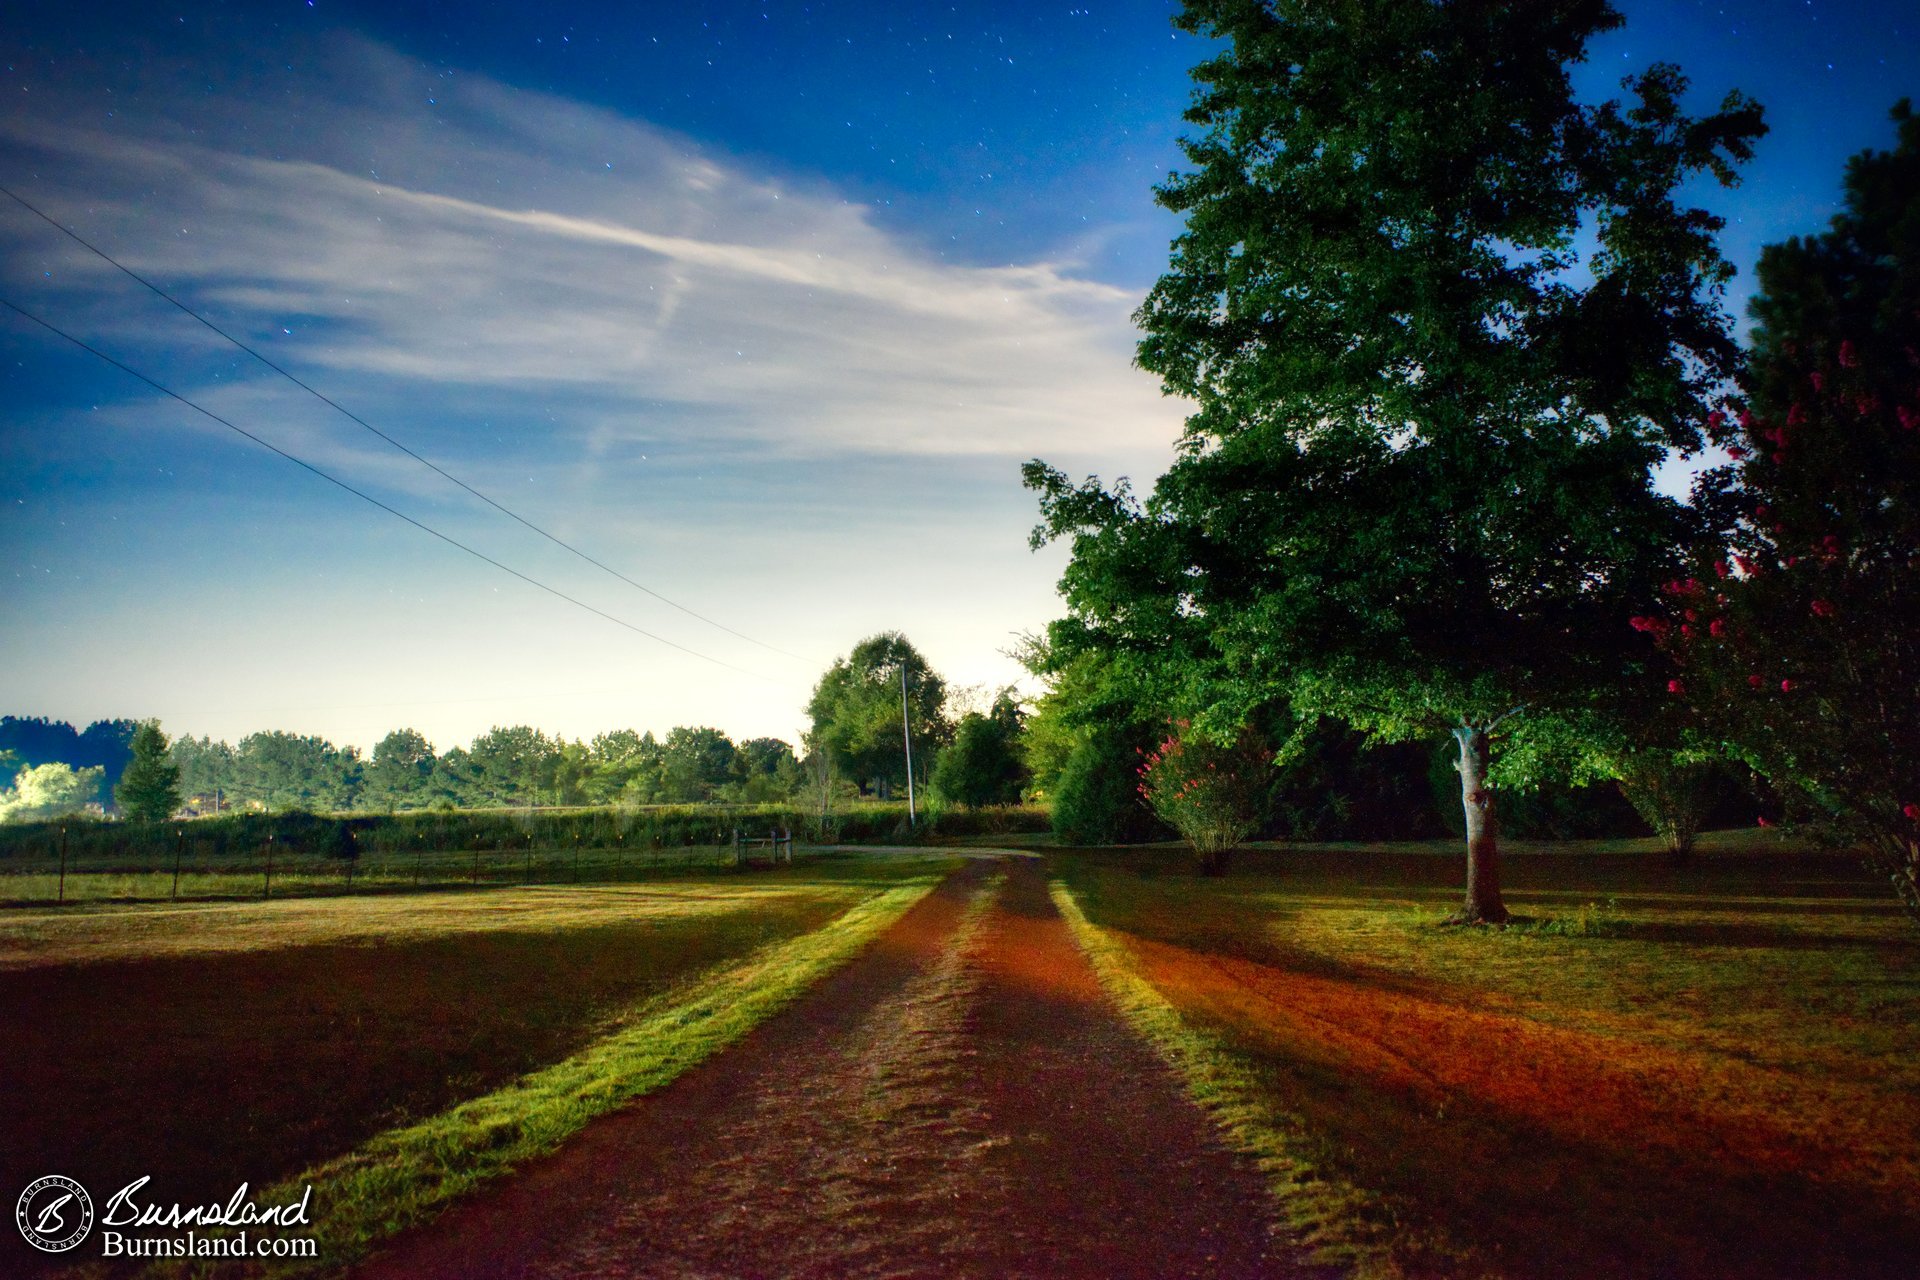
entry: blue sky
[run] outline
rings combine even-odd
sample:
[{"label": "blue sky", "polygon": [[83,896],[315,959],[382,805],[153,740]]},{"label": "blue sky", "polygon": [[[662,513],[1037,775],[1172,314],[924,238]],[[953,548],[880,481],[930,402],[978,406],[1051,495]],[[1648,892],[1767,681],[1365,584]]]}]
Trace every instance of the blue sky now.
[{"label": "blue sky", "polygon": [[[1059,554],[1025,549],[1034,510],[1016,475],[1025,458],[1145,481],[1165,463],[1183,411],[1131,365],[1131,310],[1163,265],[1174,222],[1152,205],[1150,185],[1171,168],[1197,42],[1171,29],[1168,5],[637,4],[572,6],[276,3],[17,6],[0,40],[0,181],[419,453],[657,592],[785,653],[740,640],[634,590],[515,525],[262,368],[1,197],[0,296],[487,555],[704,657],[654,643],[512,579],[293,467],[11,314],[0,320],[0,539],[8,583],[0,615],[0,711],[69,719],[159,715],[168,731],[225,736],[282,727],[369,746],[390,727],[418,726],[443,750],[495,724],[526,722],[569,735],[690,723],[792,738],[818,672],[865,633],[903,628],[955,684],[994,687],[1019,674],[1003,650],[1054,615]],[[1746,274],[1763,243],[1818,228],[1834,209],[1844,156],[1891,140],[1886,108],[1920,86],[1917,22],[1886,5],[1626,3],[1627,28],[1597,44],[1579,82],[1596,96],[1655,58],[1680,62],[1705,108],[1736,86],[1761,99],[1774,129],[1738,191],[1700,193],[1730,223],[1723,247]]]}]

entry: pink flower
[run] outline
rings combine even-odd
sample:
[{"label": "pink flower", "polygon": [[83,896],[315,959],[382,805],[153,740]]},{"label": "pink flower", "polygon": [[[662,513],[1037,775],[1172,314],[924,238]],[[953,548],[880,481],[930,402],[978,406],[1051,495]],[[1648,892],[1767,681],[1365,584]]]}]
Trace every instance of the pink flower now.
[{"label": "pink flower", "polygon": [[1755,420],[1750,410],[1743,409],[1740,414],[1738,420],[1743,429],[1751,430]]},{"label": "pink flower", "polygon": [[1902,809],[1902,814],[1911,820],[1920,821],[1920,804],[1908,803]]},{"label": "pink flower", "polygon": [[1631,628],[1637,631],[1652,633],[1657,632],[1658,627],[1654,619],[1643,616],[1634,616],[1628,620]]},{"label": "pink flower", "polygon": [[1758,674],[1753,674],[1748,677],[1748,682],[1751,688],[1758,689],[1764,686],[1764,678]]},{"label": "pink flower", "polygon": [[1774,825],[1767,817],[1761,815],[1757,817],[1757,825],[1761,827],[1770,827]]},{"label": "pink flower", "polygon": [[1771,508],[1767,505],[1761,504],[1754,507],[1754,514],[1756,519],[1765,520],[1769,518],[1771,514]]},{"label": "pink flower", "polygon": [[1825,376],[1823,372],[1816,371],[1811,373],[1809,379],[1814,391],[1818,393],[1822,391],[1824,386]]},{"label": "pink flower", "polygon": [[1682,696],[1686,693],[1684,684],[1680,679],[1673,679],[1668,682],[1668,691],[1672,694]]},{"label": "pink flower", "polygon": [[1729,570],[1727,564],[1717,559],[1713,564],[1713,569],[1716,577],[1723,580],[1728,576]]},{"label": "pink flower", "polygon": [[1781,680],[1780,687],[1782,692],[1791,692],[1795,687],[1795,682],[1789,678]]},{"label": "pink flower", "polygon": [[1731,446],[1726,451],[1729,458],[1736,462],[1744,460],[1748,455],[1747,449],[1737,446]]},{"label": "pink flower", "polygon": [[1682,624],[1680,628],[1680,632],[1683,638],[1689,639],[1693,638],[1694,633],[1692,625],[1687,624]]},{"label": "pink flower", "polygon": [[1725,619],[1716,618],[1709,624],[1709,634],[1716,638],[1724,636],[1726,631]]},{"label": "pink flower", "polygon": [[1896,415],[1900,426],[1906,430],[1913,430],[1920,427],[1920,414],[1905,406],[1899,406],[1896,410]]},{"label": "pink flower", "polygon": [[1787,419],[1787,427],[1795,427],[1802,425],[1806,419],[1806,412],[1802,404],[1796,403],[1790,407]]},{"label": "pink flower", "polygon": [[1837,612],[1836,607],[1829,601],[1822,599],[1816,599],[1811,602],[1810,607],[1812,613],[1819,617],[1828,618],[1835,616]]},{"label": "pink flower", "polygon": [[1838,356],[1839,363],[1846,368],[1855,368],[1859,367],[1860,362],[1856,348],[1851,340],[1843,340],[1839,349]]}]

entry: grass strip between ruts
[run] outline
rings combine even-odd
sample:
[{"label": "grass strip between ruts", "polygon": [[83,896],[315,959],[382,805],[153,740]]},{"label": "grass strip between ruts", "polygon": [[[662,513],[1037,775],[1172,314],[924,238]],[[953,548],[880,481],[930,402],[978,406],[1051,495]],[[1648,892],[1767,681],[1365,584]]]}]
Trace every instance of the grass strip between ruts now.
[{"label": "grass strip between ruts", "polygon": [[[595,1118],[663,1086],[737,1040],[858,953],[944,879],[944,872],[906,880],[866,900],[814,933],[766,946],[697,980],[662,1007],[640,1010],[637,1020],[575,1055],[423,1121],[384,1132],[344,1155],[314,1166],[257,1195],[266,1206],[297,1200],[307,1184],[313,1187],[311,1216],[319,1257],[299,1260],[253,1260],[245,1272],[274,1274],[337,1271],[362,1258],[381,1240],[426,1220],[457,1198],[558,1146]],[[159,1275],[210,1274],[213,1269],[182,1261],[152,1268]],[[220,1273],[233,1274],[232,1261]]]},{"label": "grass strip between ruts", "polygon": [[1223,1039],[1191,1024],[1139,970],[1121,939],[1089,921],[1065,883],[1051,881],[1051,897],[1091,963],[1100,982],[1128,1020],[1181,1077],[1189,1095],[1218,1122],[1230,1146],[1254,1159],[1274,1197],[1278,1220],[1315,1260],[1348,1268],[1357,1280],[1385,1280],[1400,1274],[1378,1223],[1383,1214],[1377,1197],[1363,1189],[1322,1175],[1312,1163],[1312,1145],[1300,1119],[1281,1108],[1269,1083]]}]

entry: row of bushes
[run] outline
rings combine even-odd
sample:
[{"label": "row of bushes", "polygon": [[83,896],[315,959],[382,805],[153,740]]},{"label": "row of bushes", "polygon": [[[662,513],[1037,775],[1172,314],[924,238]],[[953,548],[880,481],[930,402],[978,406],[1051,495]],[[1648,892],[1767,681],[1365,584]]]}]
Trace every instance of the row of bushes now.
[{"label": "row of bushes", "polygon": [[[1323,841],[1410,841],[1462,836],[1465,830],[1453,742],[1366,746],[1359,735],[1329,731],[1318,734],[1300,757],[1273,771],[1267,794],[1257,808],[1265,816],[1254,838]],[[1165,727],[1146,724],[1094,733],[1078,746],[1059,775],[1051,798],[1055,830],[1063,840],[1078,844],[1112,844],[1178,838],[1142,799],[1140,766]],[[1502,790],[1498,810],[1501,833],[1515,838],[1544,840],[1645,837],[1652,830],[1613,785],[1577,786],[1550,783],[1529,791]],[[1745,771],[1729,765],[1712,778],[1703,824],[1709,828],[1751,825],[1757,813],[1778,817],[1779,802]]]},{"label": "row of bushes", "polygon": [[637,849],[727,844],[735,827],[749,837],[763,836],[771,829],[790,831],[804,843],[931,843],[959,837],[1045,831],[1050,820],[1044,808],[1015,807],[921,813],[910,827],[905,803],[863,803],[825,819],[790,805],[434,811],[376,815],[325,815],[296,810],[277,814],[243,813],[182,822],[142,823],[72,819],[0,826],[0,858],[41,858],[65,848],[71,858],[171,855],[178,840],[188,840],[199,856],[251,855],[269,843],[290,853],[351,858],[363,853],[434,852],[531,846],[536,849],[625,846]]}]

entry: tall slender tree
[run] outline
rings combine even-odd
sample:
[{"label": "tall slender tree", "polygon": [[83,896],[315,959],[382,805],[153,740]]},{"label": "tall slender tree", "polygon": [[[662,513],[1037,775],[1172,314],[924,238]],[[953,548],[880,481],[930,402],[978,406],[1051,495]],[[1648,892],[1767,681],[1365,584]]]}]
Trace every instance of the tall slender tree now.
[{"label": "tall slender tree", "polygon": [[1226,739],[1236,712],[1283,697],[1303,725],[1328,714],[1386,740],[1453,734],[1468,836],[1465,921],[1503,921],[1494,820],[1494,743],[1503,736],[1552,737],[1558,717],[1651,656],[1618,638],[1681,542],[1682,508],[1653,491],[1649,472],[1668,450],[1697,448],[1711,393],[1732,373],[1736,355],[1719,298],[1732,271],[1714,247],[1720,220],[1679,200],[1681,186],[1703,171],[1729,184],[1762,129],[1759,108],[1736,92],[1702,119],[1682,110],[1687,80],[1663,63],[1625,82],[1629,104],[1577,102],[1568,73],[1592,39],[1623,21],[1606,0],[1191,0],[1174,21],[1219,46],[1198,68],[1184,151],[1192,166],[1158,188],[1160,202],[1185,220],[1168,268],[1140,308],[1139,364],[1194,404],[1178,460],[1142,506],[1030,463],[1050,535],[1101,548],[1122,570],[1067,575],[1069,606],[1104,627],[1178,625],[1203,630],[1216,729]]},{"label": "tall slender tree", "polygon": [[115,800],[125,816],[138,821],[164,821],[181,806],[180,770],[170,757],[168,740],[154,720],[138,724],[131,737],[131,756],[114,791]]}]

